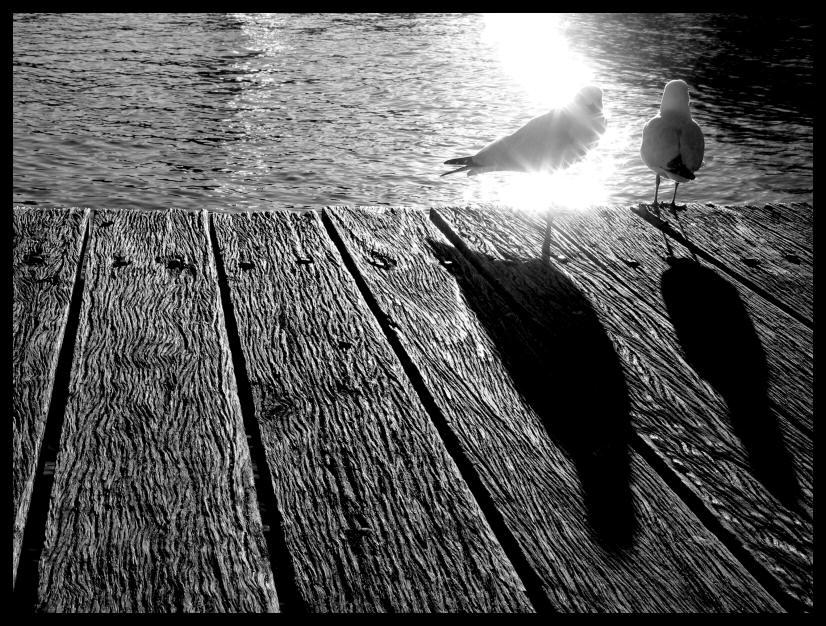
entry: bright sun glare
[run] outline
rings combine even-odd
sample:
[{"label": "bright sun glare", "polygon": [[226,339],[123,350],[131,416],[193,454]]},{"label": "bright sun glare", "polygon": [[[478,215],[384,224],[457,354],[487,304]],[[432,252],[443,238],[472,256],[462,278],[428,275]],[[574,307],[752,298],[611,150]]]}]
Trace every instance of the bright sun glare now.
[{"label": "bright sun glare", "polygon": [[[579,89],[588,84],[594,84],[594,72],[569,48],[563,16],[556,14],[484,14],[483,40],[497,50],[503,70],[526,95],[527,115],[537,115],[571,102]],[[479,175],[475,185],[469,185],[465,195],[466,202],[496,202],[532,211],[543,211],[551,207],[580,209],[606,203],[608,195],[606,181],[615,166],[606,148],[620,139],[617,128],[611,128],[610,111],[606,106],[607,129],[600,142],[583,160],[563,170],[550,174],[501,173]],[[502,129],[504,134],[516,129]]]},{"label": "bright sun glare", "polygon": [[589,83],[593,78],[593,73],[570,49],[565,35],[563,17],[557,14],[484,14],[485,26],[482,38],[497,49],[505,73],[514,79],[530,98],[543,109],[548,109],[568,103],[580,88]]}]

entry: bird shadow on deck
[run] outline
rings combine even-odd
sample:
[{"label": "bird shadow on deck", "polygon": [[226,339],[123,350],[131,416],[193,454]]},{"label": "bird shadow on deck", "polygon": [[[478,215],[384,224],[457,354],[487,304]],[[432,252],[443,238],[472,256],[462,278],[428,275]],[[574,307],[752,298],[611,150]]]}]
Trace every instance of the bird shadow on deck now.
[{"label": "bird shadow on deck", "polygon": [[721,394],[727,404],[734,432],[745,447],[753,474],[784,505],[794,509],[798,504],[800,492],[791,457],[784,445],[782,432],[770,406],[768,395],[769,374],[766,356],[749,315],[736,289],[717,272],[690,259],[671,257],[669,267],[661,276],[661,292],[670,318],[688,363]]},{"label": "bird shadow on deck", "polygon": [[[428,239],[434,254],[455,278],[469,307],[481,323],[499,355],[517,390],[539,417],[551,440],[562,448],[574,464],[581,486],[590,529],[605,549],[622,549],[632,546],[636,525],[631,487],[629,444],[631,433],[628,393],[620,360],[588,300],[571,281],[555,268],[539,259],[504,261]],[[501,287],[526,282],[543,285],[544,293],[532,292],[541,306],[530,314]],[[498,289],[482,276],[473,266],[484,268]],[[549,497],[548,507],[555,504]],[[555,306],[544,306],[549,300]]]}]

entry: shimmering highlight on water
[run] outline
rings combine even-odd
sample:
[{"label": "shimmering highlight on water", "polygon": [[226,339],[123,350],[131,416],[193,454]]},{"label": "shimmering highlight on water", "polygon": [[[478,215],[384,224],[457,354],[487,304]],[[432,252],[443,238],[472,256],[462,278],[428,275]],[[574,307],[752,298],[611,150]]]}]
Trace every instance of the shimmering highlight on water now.
[{"label": "shimmering highlight on water", "polygon": [[[501,45],[485,34],[486,20],[482,15],[15,15],[13,29],[13,202],[27,204],[235,210],[353,204],[427,206],[473,202],[541,202],[542,190],[519,174],[441,177],[444,159],[470,154],[546,110],[542,100],[503,59]],[[694,182],[680,186],[679,200],[722,203],[811,201],[814,102],[813,19],[719,15],[572,15],[556,17],[567,48],[588,68],[604,91],[610,132],[588,163],[567,174],[566,191],[552,198],[557,203],[631,204],[652,199],[654,177],[638,157],[642,124],[656,112],[663,85],[670,78],[684,78],[692,88],[692,113],[706,133],[706,164]],[[551,54],[548,75],[554,76]]]}]

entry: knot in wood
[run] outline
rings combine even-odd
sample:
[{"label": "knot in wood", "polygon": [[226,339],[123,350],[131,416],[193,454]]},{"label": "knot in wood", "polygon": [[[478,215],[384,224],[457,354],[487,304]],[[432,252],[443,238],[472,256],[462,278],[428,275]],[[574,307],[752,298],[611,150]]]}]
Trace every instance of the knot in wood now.
[{"label": "knot in wood", "polygon": [[23,256],[23,262],[28,265],[40,265],[44,263],[44,258],[40,252],[30,251]]},{"label": "knot in wood", "polygon": [[196,269],[194,265],[186,262],[185,257],[175,253],[156,257],[156,262],[164,264],[167,269],[178,275],[185,270],[190,272],[194,276],[196,273]]},{"label": "knot in wood", "polygon": [[397,265],[397,261],[388,255],[376,250],[371,250],[370,253],[371,258],[368,259],[368,263],[381,269],[391,269]]},{"label": "knot in wood", "polygon": [[360,539],[368,535],[372,534],[373,530],[368,527],[357,527],[353,528],[344,529],[344,533],[348,539],[353,540]]},{"label": "knot in wood", "polygon": [[58,285],[60,282],[59,273],[52,274],[53,275],[39,279],[37,282],[40,283],[49,283],[53,285]]},{"label": "knot in wood", "polygon": [[35,240],[30,243],[29,250],[23,255],[23,262],[29,265],[39,265],[44,263],[44,259],[42,246],[42,242],[39,240]]},{"label": "knot in wood", "polygon": [[131,261],[126,260],[124,256],[120,254],[115,253],[113,256],[113,261],[112,263],[113,267],[122,267],[131,264]]}]

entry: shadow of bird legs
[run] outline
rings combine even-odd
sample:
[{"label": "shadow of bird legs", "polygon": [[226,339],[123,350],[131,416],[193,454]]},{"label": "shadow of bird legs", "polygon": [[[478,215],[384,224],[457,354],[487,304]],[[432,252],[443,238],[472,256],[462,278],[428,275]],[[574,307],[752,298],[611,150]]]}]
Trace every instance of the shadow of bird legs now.
[{"label": "shadow of bird legs", "polygon": [[[587,298],[557,267],[540,258],[525,260],[500,260],[431,240],[430,247],[455,278],[470,309],[474,312],[499,355],[516,389],[535,412],[551,440],[565,451],[574,464],[579,478],[590,529],[603,548],[622,549],[632,545],[636,524],[630,480],[630,404],[622,365],[612,343]],[[532,296],[538,305],[529,312],[513,298],[520,285],[531,285]],[[484,277],[476,270],[484,267]]]}]

